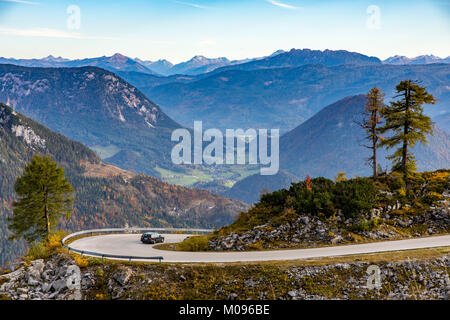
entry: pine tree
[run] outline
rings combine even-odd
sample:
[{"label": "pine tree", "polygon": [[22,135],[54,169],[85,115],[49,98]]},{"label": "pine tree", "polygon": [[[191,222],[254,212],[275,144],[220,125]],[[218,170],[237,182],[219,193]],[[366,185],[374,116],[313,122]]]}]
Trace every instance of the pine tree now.
[{"label": "pine tree", "polygon": [[358,125],[365,130],[366,134],[365,138],[370,144],[364,145],[366,148],[371,149],[371,156],[367,160],[370,164],[373,169],[373,178],[376,179],[378,175],[377,149],[379,146],[379,141],[383,139],[380,135],[380,129],[378,125],[382,120],[382,113],[384,106],[384,93],[378,88],[374,87],[368,92],[362,121]]},{"label": "pine tree", "polygon": [[383,109],[383,114],[386,123],[380,130],[381,134],[390,131],[394,132],[391,136],[381,141],[380,145],[385,146],[388,150],[398,145],[401,146],[391,155],[387,158],[393,161],[393,171],[401,171],[407,188],[408,186],[408,178],[412,172],[416,171],[415,159],[410,151],[418,142],[427,143],[426,134],[433,134],[433,124],[430,118],[423,114],[423,104],[434,104],[436,101],[432,95],[427,92],[425,88],[419,85],[417,81],[405,80],[399,83],[396,87],[397,95],[394,97],[400,99],[389,104],[391,105]]},{"label": "pine tree", "polygon": [[30,163],[25,166],[23,175],[17,179],[14,187],[19,199],[13,203],[14,208],[12,217],[8,218],[9,224],[9,229],[14,232],[12,239],[18,238],[23,236],[27,242],[31,242],[37,240],[48,240],[51,233],[55,228],[61,215],[65,215],[68,220],[72,212],[72,206],[74,201],[73,192],[73,188],[65,176],[64,169],[59,167],[57,163],[52,161],[48,156],[44,157],[37,155],[32,158]]}]

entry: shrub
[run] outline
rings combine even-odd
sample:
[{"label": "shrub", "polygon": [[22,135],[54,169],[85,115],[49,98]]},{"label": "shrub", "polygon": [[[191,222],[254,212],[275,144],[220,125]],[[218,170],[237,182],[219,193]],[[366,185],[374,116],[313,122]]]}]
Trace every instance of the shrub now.
[{"label": "shrub", "polygon": [[81,256],[77,254],[76,253],[73,257],[77,266],[81,267],[79,268],[87,267],[89,264],[89,262]]},{"label": "shrub", "polygon": [[62,247],[61,240],[66,236],[66,232],[64,231],[59,231],[52,234],[49,239],[48,246],[51,249],[58,248]]},{"label": "shrub", "polygon": [[371,228],[371,224],[364,218],[357,224],[353,227],[354,230],[363,232],[365,231],[369,231]]},{"label": "shrub", "polygon": [[34,241],[30,246],[26,255],[27,260],[48,259],[52,254],[52,252],[45,241],[41,241],[41,242]]},{"label": "shrub", "polygon": [[178,244],[178,249],[182,251],[205,251],[209,248],[208,244],[208,240],[207,236],[192,236]]},{"label": "shrub", "polygon": [[96,274],[96,276],[101,278],[102,277],[104,276],[104,273],[102,268],[98,267],[95,274]]},{"label": "shrub", "polygon": [[62,248],[61,240],[65,237],[66,233],[63,231],[59,231],[50,235],[49,240],[41,240],[40,242],[36,241],[31,244],[25,257],[29,260],[43,259],[47,259],[55,253]]},{"label": "shrub", "polygon": [[346,181],[347,180],[346,173],[344,172],[339,171],[337,176],[334,179],[335,183],[336,182]]},{"label": "shrub", "polygon": [[422,198],[422,201],[427,204],[431,205],[436,203],[438,201],[443,199],[444,198],[441,194],[434,192],[430,192]]},{"label": "shrub", "polygon": [[287,195],[288,195],[288,191],[284,189],[282,189],[274,192],[262,195],[261,198],[260,203],[263,205],[269,205],[273,207],[283,207],[285,203]]},{"label": "shrub", "polygon": [[371,228],[375,228],[378,227],[378,226],[381,222],[379,218],[373,218],[370,223],[371,227]]},{"label": "shrub", "polygon": [[317,178],[311,180],[311,190],[309,190],[304,182],[297,183],[292,185],[289,191],[293,199],[292,202],[294,209],[299,213],[310,213],[314,215],[318,215],[322,213],[326,216],[331,216],[334,212],[334,205],[332,200],[333,198],[332,192],[334,188],[334,184],[331,180],[323,178]]},{"label": "shrub", "polygon": [[356,217],[357,215],[367,213],[376,206],[376,196],[377,192],[373,183],[370,179],[358,178],[350,180],[344,181],[336,183],[334,193],[334,202],[339,209],[341,209],[345,217]]}]

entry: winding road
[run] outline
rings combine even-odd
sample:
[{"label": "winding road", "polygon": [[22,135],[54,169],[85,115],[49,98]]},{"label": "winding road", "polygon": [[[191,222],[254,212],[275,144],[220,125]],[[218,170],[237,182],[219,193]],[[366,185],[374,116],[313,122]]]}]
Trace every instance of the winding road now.
[{"label": "winding road", "polygon": [[[193,252],[171,251],[155,249],[153,245],[144,244],[140,243],[140,234],[116,234],[112,235],[104,235],[81,238],[71,243],[70,246],[75,249],[94,252],[101,254],[120,255],[129,255],[145,257],[148,256],[161,256],[164,258],[163,262],[204,263],[245,262],[280,260],[291,260],[351,255],[395,251],[429,248],[450,246],[450,235],[426,237],[422,238],[379,242],[363,244],[333,246],[316,248],[243,252]],[[189,236],[185,234],[164,234],[166,244],[179,242]]]}]

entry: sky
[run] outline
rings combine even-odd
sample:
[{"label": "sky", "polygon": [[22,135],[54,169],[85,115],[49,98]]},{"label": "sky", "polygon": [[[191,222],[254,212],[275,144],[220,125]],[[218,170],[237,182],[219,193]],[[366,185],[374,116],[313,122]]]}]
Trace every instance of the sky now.
[{"label": "sky", "polygon": [[40,58],[50,55],[73,59],[113,55],[117,53],[146,60],[167,59],[174,63],[185,61],[196,55],[202,55],[212,58],[226,56],[229,60],[266,56],[280,49],[286,50],[307,48],[314,49],[349,50],[384,59],[396,54],[411,57],[428,54],[444,57],[450,56],[450,0],[351,0],[330,1],[326,0],[130,0],[125,1],[101,0],[0,0],[0,57]]}]

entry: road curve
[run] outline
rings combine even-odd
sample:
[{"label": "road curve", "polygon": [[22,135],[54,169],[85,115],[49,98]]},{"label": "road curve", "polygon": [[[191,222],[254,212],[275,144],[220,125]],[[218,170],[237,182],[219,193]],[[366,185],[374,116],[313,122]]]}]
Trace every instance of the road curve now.
[{"label": "road curve", "polygon": [[[106,235],[87,237],[79,239],[71,243],[70,246],[76,249],[94,252],[101,254],[144,256],[160,256],[164,257],[164,262],[209,263],[234,262],[269,261],[274,260],[290,260],[339,256],[383,252],[439,247],[450,246],[450,235],[421,238],[350,245],[344,245],[328,247],[300,249],[241,252],[192,252],[170,251],[155,249],[152,245],[142,244],[140,241],[140,235],[132,234]],[[189,235],[175,234],[165,234],[166,243],[173,243],[181,241]]]}]

